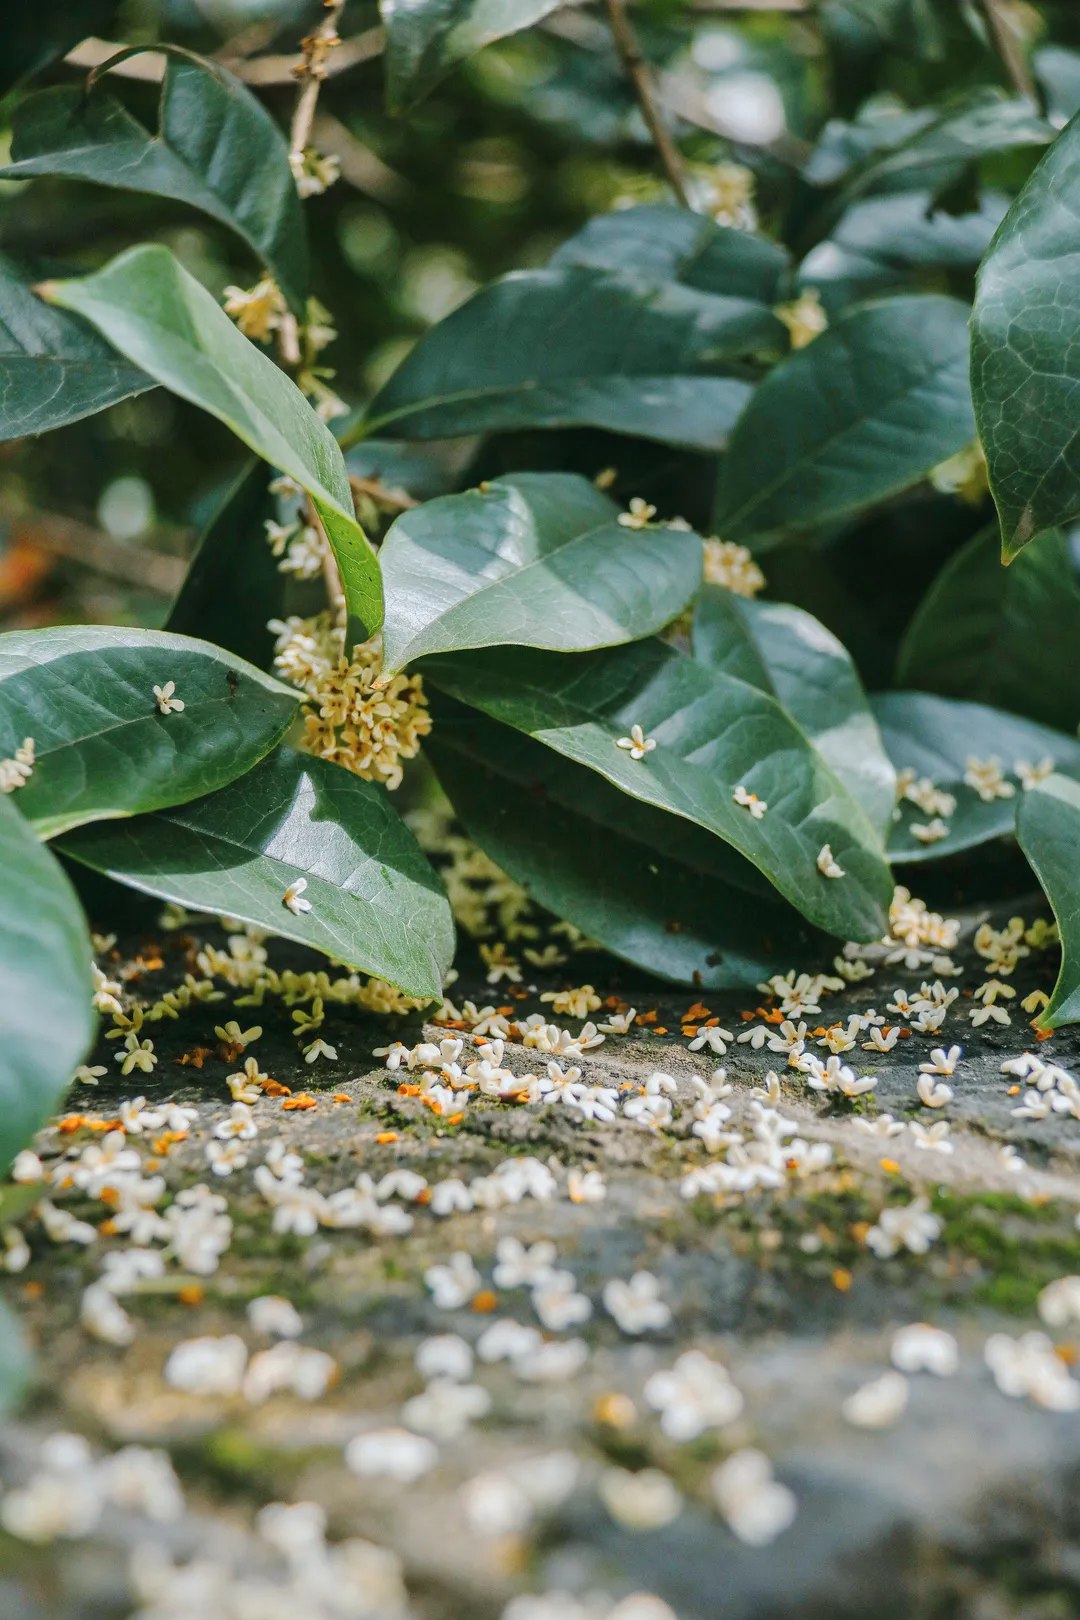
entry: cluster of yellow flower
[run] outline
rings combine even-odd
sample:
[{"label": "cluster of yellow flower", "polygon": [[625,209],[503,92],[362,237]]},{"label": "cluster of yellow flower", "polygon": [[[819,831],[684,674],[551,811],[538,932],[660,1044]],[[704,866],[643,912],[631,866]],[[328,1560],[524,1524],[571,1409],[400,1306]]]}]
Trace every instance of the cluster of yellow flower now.
[{"label": "cluster of yellow flower", "polygon": [[270,622],[277,636],[275,666],[283,678],[301,689],[309,700],[304,706],[305,735],[302,746],[366,779],[384,782],[389,790],[397,789],[403,777],[402,761],[416,757],[421,739],[432,730],[421,676],[398,674],[382,685],[382,640],[380,635],[353,647],[351,660],[345,656],[345,631],[334,625],[329,612],[310,619],[295,617]]}]

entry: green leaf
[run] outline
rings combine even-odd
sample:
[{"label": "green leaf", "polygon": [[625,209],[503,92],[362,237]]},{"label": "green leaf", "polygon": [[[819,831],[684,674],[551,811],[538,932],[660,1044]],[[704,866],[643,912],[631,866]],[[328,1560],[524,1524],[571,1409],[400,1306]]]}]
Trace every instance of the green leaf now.
[{"label": "green leaf", "polygon": [[[323,952],[353,968],[382,977],[414,996],[437,998],[453,956],[454,934],[449,905],[436,875],[381,786],[370,783],[322,759],[282,747],[226,788],[188,804],[122,823],[99,823],[62,838],[62,852],[126,885],[196,910],[234,917]],[[311,910],[297,917],[283,904],[284,891],[303,877]]]},{"label": "green leaf", "polygon": [[[19,809],[42,838],[91,820],[128,816],[174,804],[223,786],[253,765],[277,743],[297,714],[298,693],[209,643],[162,632],[103,626],[59,626],[0,635],[0,758],[11,758],[27,736],[34,739],[35,765],[29,781],[17,790]],[[173,681],[184,711],[161,713],[153,689]]]},{"label": "green leaf", "polygon": [[0,1165],[6,1168],[55,1109],[92,1040],[96,1023],[92,1006],[92,952],[87,925],[72,885],[53,855],[38,840],[9,795],[0,795],[0,939]]},{"label": "green leaf", "polygon": [[709,989],[748,987],[796,963],[820,961],[830,942],[809,929],[797,913],[766,888],[765,896],[727,882],[710,869],[715,851],[723,851],[731,864],[733,852],[693,824],[630,799],[596,773],[573,764],[521,734],[435,693],[431,706],[435,725],[424,749],[468,834],[543,907],[572,922],[613,954],[665,979]]},{"label": "green leaf", "polygon": [[185,202],[235,231],[270,270],[298,316],[304,317],[309,273],[306,228],[284,135],[256,97],[223,67],[186,54],[168,56],[161,90],[158,132],[152,137],[119,101],[98,86],[88,94],[78,85],[42,90],[20,103],[14,117],[10,165],[0,171],[0,178],[24,180],[42,176],[61,176]]},{"label": "green leaf", "polygon": [[1025,795],[1017,814],[1018,841],[1052,907],[1061,932],[1062,958],[1059,975],[1049,1005],[1039,1015],[1038,1022],[1043,1029],[1054,1029],[1080,1020],[1080,794],[1080,783],[1055,773]]},{"label": "green leaf", "polygon": [[656,284],[675,282],[705,293],[753,300],[771,306],[781,298],[789,260],[784,247],[754,233],[718,225],[704,215],[671,206],[650,205],[612,211],[595,217],[556,251],[549,262],[551,268],[576,267],[615,272],[628,271]]},{"label": "green leaf", "polygon": [[838,309],[849,303],[911,283],[926,266],[973,269],[983,256],[1008,207],[1008,199],[998,192],[983,197],[978,211],[955,215],[936,205],[932,191],[922,190],[868,199],[848,207],[828,239],[814,247],[799,266],[798,286],[818,288],[827,307]]},{"label": "green leaf", "polygon": [[1001,524],[1003,555],[1007,561],[1042,530],[1070,522],[1080,514],[1080,433],[1075,420],[1080,383],[1080,290],[1075,269],[1080,246],[1080,217],[1075,204],[1080,181],[1080,115],[1069,124],[1035,170],[998,231],[980,271],[972,321],[972,389],[979,432],[987,457],[990,482]]},{"label": "green leaf", "polygon": [[406,438],[434,438],[529,427],[593,426],[708,451],[721,448],[751,389],[746,379],[723,374],[743,357],[782,350],[787,336],[770,309],[751,300],[706,294],[673,282],[658,285],[640,277],[570,267],[516,272],[484,288],[420,340],[372,403],[365,431],[381,433],[388,424]]},{"label": "green leaf", "polygon": [[166,248],[147,244],[125,252],[93,276],[48,284],[49,300],[86,316],[120,352],[143,367],[156,381],[225,422],[246,445],[308,490],[337,558],[350,614],[371,634],[381,626],[383,611],[378,561],[354,516],[350,486],[341,451],[335,439],[288,377],[239,332],[210,295]]},{"label": "green leaf", "polygon": [[40,0],[34,5],[7,4],[0,16],[0,97],[17,84],[33,76],[65,54],[87,36],[105,31],[118,7],[118,0]]},{"label": "green leaf", "polygon": [[6,1305],[0,1302],[0,1411],[7,1411],[20,1399],[30,1381],[32,1374],[31,1360],[25,1338],[18,1319]]},{"label": "green leaf", "polygon": [[401,113],[416,105],[460,63],[497,40],[532,26],[558,7],[560,0],[380,0],[380,11],[386,30],[387,101],[390,112]]},{"label": "green leaf", "polygon": [[45,307],[10,261],[0,254],[0,442],[48,431],[89,416],[153,386],[153,379],[125,361],[87,323],[63,311]]},{"label": "green leaf", "polygon": [[278,517],[278,500],[269,490],[270,481],[265,463],[256,459],[235,479],[200,539],[182,586],[172,606],[164,629],[179,635],[200,636],[261,669],[269,668],[274,648],[274,634],[267,629],[267,622],[285,614],[286,578],[279,570],[266,537],[265,523]]},{"label": "green leaf", "polygon": [[736,425],[722,470],[716,524],[725,539],[768,545],[801,530],[854,513],[917,483],[934,465],[967,445],[975,435],[968,381],[967,311],[960,302],[942,296],[903,296],[855,308],[822,335],[777,367],[760,386]]},{"label": "green leaf", "polygon": [[975,536],[949,560],[928,591],[908,627],[899,654],[895,685],[993,705],[1074,734],[1080,721],[1080,669],[1075,651],[1080,643],[1080,591],[1066,540],[1058,530],[1048,531],[1024,550],[1009,569],[1002,568],[996,526]]},{"label": "green leaf", "polygon": [[[737,678],[714,671],[657,639],[599,652],[574,655],[524,649],[490,649],[425,659],[424,674],[440,689],[604,776],[626,794],[703,826],[747,857],[814,925],[842,938],[869,940],[882,937],[892,885],[871,823],[774,698]],[[616,743],[637,724],[658,745],[638,761]],[[740,784],[770,806],[761,820],[732,801]],[[847,876],[828,880],[818,870],[815,860],[826,842]]]},{"label": "green leaf", "polygon": [[685,608],[701,581],[702,547],[697,535],[672,529],[628,529],[617,524],[618,507],[583,478],[566,474],[515,473],[469,493],[437,499],[403,514],[390,529],[380,553],[388,608],[384,628],[385,670],[392,673],[423,654],[511,643],[560,651],[584,650],[639,639],[660,629]]},{"label": "green leaf", "polygon": [[1036,77],[1046,94],[1046,109],[1048,118],[1055,127],[1061,127],[1080,110],[1080,52],[1060,45],[1044,45],[1032,53],[1031,64]]},{"label": "green leaf", "polygon": [[[987,706],[916,692],[893,692],[875,695],[871,701],[887,751],[897,771],[912,770],[955,798],[956,810],[947,817],[948,836],[926,845],[910,833],[912,824],[927,826],[933,818],[910,801],[901,800],[901,818],[894,824],[887,851],[891,861],[920,862],[946,856],[1013,833],[1017,808],[1023,792],[1014,769],[1018,760],[1035,766],[1050,757],[1057,770],[1080,777],[1080,742],[1061,733]],[[1009,796],[985,800],[964,780],[968,759],[983,761],[997,758],[1013,791]]]},{"label": "green leaf", "polygon": [[711,668],[740,678],[775,696],[865,812],[883,844],[889,831],[896,792],[895,774],[884,747],[866,694],[850,656],[835,635],[809,613],[789,604],[752,601],[719,587],[705,586],[695,609],[693,628],[693,657]]}]

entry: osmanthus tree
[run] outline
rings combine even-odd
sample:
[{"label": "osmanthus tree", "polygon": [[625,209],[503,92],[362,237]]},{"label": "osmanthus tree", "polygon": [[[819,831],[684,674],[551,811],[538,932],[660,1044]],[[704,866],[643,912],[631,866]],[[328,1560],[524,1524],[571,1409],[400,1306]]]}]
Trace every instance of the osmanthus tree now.
[{"label": "osmanthus tree", "polygon": [[[221,62],[158,39],[156,123],[129,108],[131,48],[41,88],[26,82],[111,19],[110,5],[45,0],[0,25],[0,55],[15,92],[6,182],[84,181],[197,209],[260,265],[261,280],[219,301],[161,240],[131,242],[97,267],[0,259],[0,439],[46,434],[160,386],[224,423],[253,456],[206,529],[164,629],[61,625],[0,635],[0,1104],[0,1158],[9,1158],[54,1104],[91,1039],[89,932],[58,853],[144,893],[272,930],[422,1000],[439,996],[455,948],[452,914],[439,876],[393,803],[405,763],[423,751],[468,836],[540,904],[634,966],[693,987],[736,987],[885,934],[896,875],[1017,835],[1062,922],[1065,966],[1045,1023],[1080,1019],[1080,680],[1074,655],[1080,612],[1068,526],[1080,517],[1080,129],[1059,108],[1080,86],[1080,59],[1057,47],[1038,93],[1014,42],[1011,89],[997,87],[997,7],[942,21],[943,7],[831,0],[798,26],[817,29],[822,50],[868,29],[895,43],[918,12],[918,48],[933,59],[940,30],[970,27],[974,86],[913,108],[882,97],[820,124],[817,140],[703,159],[665,72],[650,74],[620,0],[603,13],[663,171],[650,200],[593,216],[540,266],[502,274],[429,329],[361,411],[342,408],[317,362],[330,319],[314,297],[302,197],[324,192],[334,165],[312,145],[313,113],[344,7],[315,8],[289,129]],[[405,118],[454,67],[493,40],[542,23],[551,0],[383,0],[388,103]],[[1005,537],[970,522],[904,632],[893,689],[866,695],[865,595],[894,591],[874,537],[983,492],[987,473]],[[685,470],[696,533],[675,496],[663,522],[646,496],[611,498],[612,474],[575,471],[596,444]],[[481,479],[434,477],[427,446],[462,440],[524,447],[518,467]],[[822,590],[856,536],[858,588]],[[759,229],[749,167],[779,200]],[[323,598],[306,616],[288,611],[296,579]],[[399,512],[376,548],[361,524],[389,508]],[[852,653],[835,633],[855,622]]]}]

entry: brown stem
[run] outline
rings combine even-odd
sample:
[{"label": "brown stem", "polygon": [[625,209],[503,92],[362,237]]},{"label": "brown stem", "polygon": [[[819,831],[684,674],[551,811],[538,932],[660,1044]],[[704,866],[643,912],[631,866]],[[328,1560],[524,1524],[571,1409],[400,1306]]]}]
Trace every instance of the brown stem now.
[{"label": "brown stem", "polygon": [[1001,4],[1001,0],[983,0],[983,8],[1000,58],[1010,81],[1017,92],[1037,104],[1038,100],[1036,89],[1020,39],[1010,22],[1006,8]]},{"label": "brown stem", "polygon": [[666,176],[679,202],[685,207],[689,206],[681,157],[670,134],[661,117],[655,100],[648,69],[635,33],[626,14],[625,0],[604,0],[612,36],[647,127],[655,145]]},{"label": "brown stem", "polygon": [[290,158],[300,161],[309,143],[322,82],[326,75],[326,61],[340,41],[337,34],[337,23],[344,8],[345,0],[323,0],[326,15],[315,30],[302,41],[302,60],[296,71],[300,86],[291,126],[290,139]]}]

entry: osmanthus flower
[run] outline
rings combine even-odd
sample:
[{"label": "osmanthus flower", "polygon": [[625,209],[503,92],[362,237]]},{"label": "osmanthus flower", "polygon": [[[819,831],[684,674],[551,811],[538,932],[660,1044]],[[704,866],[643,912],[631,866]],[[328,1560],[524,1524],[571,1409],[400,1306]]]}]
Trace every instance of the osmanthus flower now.
[{"label": "osmanthus flower", "polygon": [[39,1467],[25,1485],[6,1492],[0,1505],[0,1522],[9,1533],[21,1540],[41,1544],[49,1543],[59,1537],[78,1538],[89,1535],[98,1525],[104,1505],[103,1494],[92,1467],[92,1457],[88,1443],[80,1436],[56,1432],[43,1441],[38,1452]]},{"label": "osmanthus flower", "polygon": [[1080,1409],[1080,1384],[1071,1378],[1065,1365],[1056,1352],[1053,1343],[1045,1334],[1036,1331],[1014,1338],[1004,1333],[993,1333],[985,1343],[984,1358],[1001,1393],[1016,1398],[1026,1396],[1038,1405],[1052,1411],[1066,1412]]},{"label": "osmanthus flower", "polygon": [[911,802],[925,814],[932,817],[950,817],[956,809],[956,800],[953,795],[937,787],[928,776],[918,777],[912,768],[900,770],[897,776],[897,792],[899,798]]},{"label": "osmanthus flower", "polygon": [[926,823],[912,822],[909,829],[911,835],[924,845],[930,845],[943,839],[949,835],[949,827],[947,822],[940,817],[936,817]]},{"label": "osmanthus flower", "polygon": [[957,1062],[961,1059],[963,1049],[958,1045],[952,1045],[947,1051],[943,1048],[932,1049],[929,1061],[924,1060],[919,1065],[919,1072],[926,1075],[953,1076]]},{"label": "osmanthus flower", "polygon": [[887,1371],[876,1379],[865,1384],[844,1400],[841,1409],[847,1421],[857,1427],[870,1428],[882,1428],[891,1426],[901,1417],[907,1406],[910,1392],[907,1378],[899,1371]]},{"label": "osmanthus flower", "polygon": [[444,1378],[459,1382],[468,1382],[473,1372],[473,1352],[467,1341],[455,1334],[446,1334],[431,1337],[421,1342],[414,1355],[414,1365],[423,1379]]},{"label": "osmanthus flower", "polygon": [[221,1336],[207,1335],[183,1341],[173,1348],[165,1364],[163,1375],[166,1382],[172,1387],[189,1393],[212,1396],[232,1396],[240,1392],[248,1360],[248,1350],[243,1340],[236,1334]]},{"label": "osmanthus flower", "polygon": [[993,754],[986,760],[981,760],[975,756],[968,756],[963,779],[966,785],[972,788],[984,802],[991,802],[998,798],[1005,799],[1014,797],[1015,787],[1005,779],[1001,759]]},{"label": "osmanthus flower", "polygon": [[303,1319],[289,1299],[278,1295],[261,1295],[249,1301],[246,1312],[249,1323],[256,1333],[275,1338],[296,1338],[303,1330]]},{"label": "osmanthus flower", "polygon": [[114,1295],[102,1281],[85,1288],[80,1305],[80,1322],[87,1333],[102,1342],[121,1348],[132,1345],[136,1336],[135,1324]]},{"label": "osmanthus flower", "polygon": [[828,328],[828,315],[821,303],[819,290],[813,287],[806,287],[795,300],[774,306],[774,314],[789,329],[791,349],[797,350],[806,346]]},{"label": "osmanthus flower", "polygon": [[653,1273],[639,1270],[627,1281],[612,1278],[605,1286],[602,1297],[605,1308],[614,1319],[622,1332],[631,1335],[660,1330],[670,1325],[672,1314],[670,1307],[660,1298],[660,1283]]},{"label": "osmanthus flower", "polygon": [[528,1247],[515,1238],[507,1236],[499,1240],[496,1249],[496,1264],[493,1271],[493,1282],[497,1289],[509,1289],[542,1285],[556,1273],[557,1250],[555,1244],[547,1240],[537,1242]]},{"label": "osmanthus flower", "polygon": [[949,1377],[956,1373],[959,1363],[959,1349],[955,1337],[944,1329],[920,1321],[901,1328],[894,1334],[889,1352],[894,1366],[902,1373],[913,1374],[925,1371],[939,1377]]},{"label": "osmanthus flower", "polygon": [[0,1234],[3,1240],[4,1252],[0,1263],[8,1274],[17,1274],[25,1270],[31,1259],[31,1252],[22,1230],[12,1224],[6,1224]]},{"label": "osmanthus flower", "polygon": [[870,1040],[863,1043],[863,1049],[881,1053],[890,1052],[896,1045],[899,1035],[899,1029],[896,1025],[884,1030],[876,1027],[870,1030]]},{"label": "osmanthus flower", "polygon": [[740,1044],[749,1044],[753,1050],[760,1050],[765,1044],[771,1033],[767,1025],[762,1024],[753,1026],[739,1033],[736,1037],[736,1041]]},{"label": "osmanthus flower", "polygon": [[935,1109],[943,1107],[953,1100],[954,1094],[952,1088],[942,1082],[935,1081],[933,1071],[919,1074],[916,1084],[916,1089],[919,1099],[925,1107]]},{"label": "osmanthus flower", "polygon": [[831,879],[843,878],[845,874],[844,870],[839,864],[833,855],[830,845],[826,843],[822,847],[816,859],[817,868],[822,875]]},{"label": "osmanthus flower", "polygon": [[852,1016],[847,1025],[837,1024],[827,1028],[824,1036],[817,1038],[817,1045],[826,1047],[833,1055],[838,1056],[844,1052],[855,1048],[857,1035],[860,1031],[860,1019]]},{"label": "osmanthus flower", "polygon": [[762,819],[768,810],[768,805],[766,801],[762,800],[755,794],[747,790],[744,784],[738,784],[734,790],[732,797],[736,804],[749,810],[753,819],[758,820]]},{"label": "osmanthus flower", "polygon": [[571,1327],[580,1325],[592,1317],[592,1304],[587,1295],[577,1292],[576,1280],[572,1272],[555,1270],[532,1287],[531,1298],[534,1310],[542,1323],[550,1332],[562,1332]]},{"label": "osmanthus flower", "polygon": [[73,1082],[91,1085],[97,1085],[100,1079],[109,1072],[106,1066],[100,1065],[91,1066],[86,1064],[79,1064],[72,1077]]},{"label": "osmanthus flower", "polygon": [[254,1140],[258,1133],[258,1129],[249,1106],[242,1102],[234,1102],[227,1117],[217,1122],[214,1128],[214,1138],[225,1141],[232,1139],[243,1141]]},{"label": "osmanthus flower", "polygon": [[241,1028],[237,1020],[231,1020],[223,1025],[215,1026],[215,1033],[220,1040],[227,1045],[243,1049],[257,1040],[262,1036],[263,1032],[262,1026],[252,1026],[246,1030]]},{"label": "osmanthus flower", "polygon": [[582,1071],[575,1066],[565,1070],[557,1063],[553,1061],[547,1065],[546,1076],[540,1079],[541,1101],[546,1105],[562,1102],[569,1104],[574,1103],[581,1092],[588,1089],[582,1079]]},{"label": "osmanthus flower", "polygon": [[725,1056],[727,1051],[727,1044],[735,1039],[732,1032],[715,1025],[711,1027],[702,1026],[697,1036],[689,1042],[689,1051],[696,1051],[701,1050],[707,1047],[715,1056]]},{"label": "osmanthus flower", "polygon": [[640,724],[634,723],[630,729],[630,735],[616,740],[616,746],[620,749],[629,753],[631,759],[640,761],[658,746],[655,738],[646,737],[643,729]]},{"label": "osmanthus flower", "polygon": [[495,985],[504,979],[509,983],[520,983],[522,976],[520,962],[508,952],[506,945],[500,941],[492,945],[480,944],[480,954],[486,968],[486,979],[488,984]]},{"label": "osmanthus flower", "polygon": [[402,1421],[408,1428],[442,1442],[452,1441],[465,1433],[472,1421],[486,1415],[492,1407],[492,1396],[482,1386],[438,1378],[432,1380],[423,1392],[405,1403],[401,1412]]},{"label": "osmanthus flower", "polygon": [[493,1322],[484,1330],[476,1344],[476,1353],[484,1363],[493,1364],[503,1360],[514,1362],[538,1349],[543,1342],[541,1334],[535,1327],[523,1325],[511,1318],[502,1318]]},{"label": "osmanthus flower", "polygon": [[312,1064],[321,1056],[330,1061],[337,1061],[338,1055],[337,1049],[321,1037],[317,1037],[314,1041],[302,1048],[306,1064]]},{"label": "osmanthus flower", "polygon": [[770,1070],[765,1075],[763,1085],[751,1087],[751,1097],[755,1100],[766,1103],[772,1108],[777,1107],[782,1099],[781,1083],[779,1077],[775,1071]]},{"label": "osmanthus flower", "polygon": [[26,737],[21,746],[17,748],[13,757],[0,760],[0,792],[10,794],[23,786],[33,773],[35,758],[35,745],[33,737]]},{"label": "osmanthus flower", "polygon": [[765,577],[747,547],[710,537],[704,540],[704,577],[706,582],[727,588],[735,594],[748,598],[755,598],[766,584]]},{"label": "osmanthus flower", "polygon": [[338,1368],[333,1358],[320,1350],[301,1346],[290,1340],[281,1340],[271,1348],[256,1353],[249,1361],[241,1389],[244,1399],[252,1405],[261,1404],[273,1394],[286,1389],[299,1398],[308,1401],[320,1399],[337,1377]]},{"label": "osmanthus flower", "polygon": [[274,1208],[272,1228],[277,1233],[292,1232],[299,1236],[309,1237],[314,1235],[321,1223],[332,1224],[330,1202],[319,1192],[291,1179],[279,1180],[262,1164],[255,1169],[254,1178],[264,1197]]},{"label": "osmanthus flower", "polygon": [[45,1169],[42,1161],[38,1154],[29,1149],[24,1149],[17,1154],[11,1168],[10,1175],[14,1182],[22,1184],[31,1184],[45,1180]]},{"label": "osmanthus flower", "polygon": [[185,703],[174,695],[176,691],[175,681],[169,680],[162,686],[153,686],[153,694],[161,714],[166,715],[172,712],[182,712],[185,708]]},{"label": "osmanthus flower", "polygon": [[374,1189],[376,1198],[381,1202],[397,1197],[409,1202],[416,1202],[428,1189],[426,1178],[407,1168],[399,1168],[389,1172],[380,1179]]},{"label": "osmanthus flower", "polygon": [[797,1025],[789,1019],[785,1019],[776,1030],[768,1035],[767,1044],[771,1051],[787,1053],[790,1062],[800,1056],[805,1049],[805,1039],[807,1032],[807,1024],[802,1020]]},{"label": "osmanthus flower", "polygon": [[608,1021],[598,1026],[599,1030],[608,1035],[626,1035],[630,1032],[637,1014],[636,1008],[631,1007],[624,1013],[615,1013],[611,1014]]},{"label": "osmanthus flower", "polygon": [[528,1529],[533,1517],[533,1506],[523,1486],[506,1474],[493,1471],[475,1476],[462,1487],[459,1494],[467,1522],[475,1535],[485,1539],[498,1539],[519,1535]]},{"label": "osmanthus flower", "polygon": [[542,993],[540,1001],[551,1003],[554,1013],[581,1019],[587,1018],[589,1014],[601,1006],[602,1000],[590,983],[579,987]]},{"label": "osmanthus flower", "polygon": [[150,1073],[158,1062],[153,1041],[148,1038],[141,1040],[135,1032],[127,1032],[124,1041],[124,1047],[114,1054],[115,1059],[121,1066],[121,1074],[127,1076],[135,1067],[145,1073]]},{"label": "osmanthus flower", "polygon": [[437,1465],[439,1458],[438,1449],[431,1439],[400,1428],[387,1428],[365,1432],[354,1437],[345,1447],[344,1460],[349,1470],[360,1478],[385,1478],[404,1485],[415,1483]]},{"label": "osmanthus flower", "polygon": [[268,276],[262,279],[252,288],[247,290],[234,286],[225,287],[224,311],[235,321],[242,335],[259,342],[267,342],[280,325],[287,312],[287,304],[274,279]]},{"label": "osmanthus flower", "polygon": [[73,1184],[93,1198],[100,1198],[101,1190],[119,1175],[141,1171],[140,1154],[133,1148],[128,1148],[124,1130],[113,1130],[106,1133],[99,1141],[88,1144],[68,1172]]},{"label": "osmanthus flower", "polygon": [[942,1219],[930,1212],[929,1198],[920,1196],[907,1205],[886,1207],[882,1210],[877,1223],[867,1231],[865,1240],[868,1247],[880,1258],[889,1258],[905,1248],[913,1254],[920,1255],[927,1253],[931,1244],[940,1237],[943,1227]]},{"label": "osmanthus flower", "polygon": [[928,1128],[917,1121],[911,1121],[909,1128],[910,1134],[916,1148],[951,1155],[954,1151],[954,1145],[950,1138],[951,1127],[947,1121],[940,1120]]},{"label": "osmanthus flower", "polygon": [[586,1086],[579,1089],[574,1096],[565,1098],[566,1105],[579,1112],[590,1122],[610,1124],[618,1117],[619,1091],[612,1087],[590,1087]]},{"label": "osmanthus flower", "polygon": [[246,1059],[242,1070],[226,1076],[226,1083],[235,1102],[250,1106],[261,1098],[263,1085],[270,1079],[269,1075],[261,1070],[258,1060],[253,1056]]},{"label": "osmanthus flower", "polygon": [[587,1363],[589,1355],[588,1346],[581,1338],[541,1343],[534,1350],[521,1354],[510,1363],[513,1374],[523,1382],[563,1384],[574,1378]]},{"label": "osmanthus flower", "polygon": [[1038,1297],[1038,1314],[1046,1324],[1053,1327],[1062,1327],[1080,1320],[1080,1276],[1068,1275],[1054,1280],[1043,1288]]},{"label": "osmanthus flower", "polygon": [[644,1386],[644,1397],[649,1406],[661,1414],[661,1428],[670,1439],[681,1442],[694,1440],[711,1428],[721,1427],[738,1418],[743,1409],[743,1397],[733,1382],[726,1367],[699,1350],[691,1350],[682,1354],[670,1369],[652,1374]]},{"label": "osmanthus flower", "polygon": [[620,526],[631,529],[640,530],[645,529],[656,516],[657,508],[647,502],[642,497],[634,496],[629,503],[629,510],[619,515],[617,521]]},{"label": "osmanthus flower", "polygon": [[227,1141],[212,1140],[205,1145],[205,1161],[213,1174],[223,1178],[231,1175],[233,1171],[245,1168],[249,1162],[249,1152],[242,1140],[235,1137]]},{"label": "osmanthus flower", "polygon": [[710,1483],[717,1507],[736,1536],[751,1546],[766,1546],[791,1525],[797,1513],[797,1502],[793,1492],[775,1480],[771,1460],[763,1453],[751,1447],[734,1453],[712,1473]]},{"label": "osmanthus flower", "polygon": [[570,1201],[577,1204],[596,1203],[603,1201],[607,1195],[607,1187],[602,1173],[595,1169],[582,1169],[575,1167],[568,1172],[567,1191]]},{"label": "osmanthus flower", "polygon": [[432,1294],[434,1303],[439,1309],[452,1310],[463,1307],[482,1289],[483,1281],[467,1251],[455,1251],[447,1263],[430,1267],[424,1274],[424,1281]]},{"label": "osmanthus flower", "polygon": [[876,1076],[859,1076],[849,1067],[842,1064],[839,1057],[831,1055],[824,1065],[810,1054],[806,1054],[799,1066],[808,1074],[808,1084],[812,1089],[825,1093],[834,1093],[850,1098],[854,1098],[872,1091],[879,1084]]},{"label": "osmanthus flower", "polygon": [[683,1500],[681,1492],[668,1475],[655,1468],[647,1468],[634,1472],[614,1467],[603,1470],[598,1483],[598,1493],[612,1518],[627,1528],[638,1531],[657,1530],[673,1522],[682,1510]]}]

